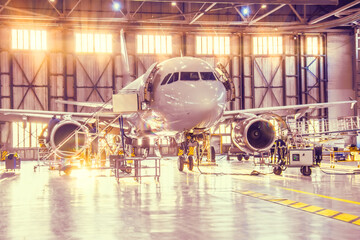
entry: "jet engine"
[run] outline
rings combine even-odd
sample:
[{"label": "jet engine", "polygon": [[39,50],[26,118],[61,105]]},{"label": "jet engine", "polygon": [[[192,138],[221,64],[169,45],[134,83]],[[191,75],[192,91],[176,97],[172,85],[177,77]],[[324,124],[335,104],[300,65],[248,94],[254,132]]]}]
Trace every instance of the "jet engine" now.
[{"label": "jet engine", "polygon": [[72,120],[62,120],[54,126],[50,133],[50,141],[49,143],[52,149],[55,150],[56,154],[64,158],[76,156],[81,153],[86,146],[87,142],[87,135],[88,129],[80,123],[76,121]]},{"label": "jet engine", "polygon": [[269,120],[257,117],[249,119],[242,121],[236,122],[236,124],[232,129],[231,135],[232,141],[235,145],[237,147],[241,150],[247,153],[261,152],[268,151],[274,143],[276,134],[273,126]]}]

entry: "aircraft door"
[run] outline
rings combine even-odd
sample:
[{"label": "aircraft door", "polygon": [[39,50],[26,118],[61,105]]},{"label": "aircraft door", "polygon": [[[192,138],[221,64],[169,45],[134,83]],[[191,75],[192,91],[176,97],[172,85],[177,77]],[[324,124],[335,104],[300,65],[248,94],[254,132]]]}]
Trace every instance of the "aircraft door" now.
[{"label": "aircraft door", "polygon": [[157,63],[154,63],[147,71],[144,76],[145,81],[144,83],[143,90],[140,92],[143,93],[142,98],[141,100],[146,103],[149,104],[151,101],[153,97],[154,85],[154,81],[156,73],[158,70]]},{"label": "aircraft door", "polygon": [[235,99],[235,85],[232,79],[225,68],[221,63],[218,63],[216,69],[215,67],[216,72],[220,75],[219,79],[223,84],[227,92],[227,101],[234,101]]}]

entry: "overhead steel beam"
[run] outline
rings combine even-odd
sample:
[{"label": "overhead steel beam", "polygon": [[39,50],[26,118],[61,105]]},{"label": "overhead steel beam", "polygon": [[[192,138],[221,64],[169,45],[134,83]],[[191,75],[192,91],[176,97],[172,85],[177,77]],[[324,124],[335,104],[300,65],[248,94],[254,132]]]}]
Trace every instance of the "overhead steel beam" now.
[{"label": "overhead steel beam", "polygon": [[131,16],[131,18],[135,18],[134,17],[144,4],[146,2],[143,1],[136,10]]},{"label": "overhead steel beam", "polygon": [[280,9],[286,5],[287,4],[281,4],[281,5],[275,8],[263,15],[249,22],[249,26],[250,25],[270,15],[274,12]]},{"label": "overhead steel beam", "polygon": [[48,1],[48,2],[58,14],[60,16],[62,16],[62,12],[61,14],[60,12],[56,7],[51,1]]},{"label": "overhead steel beam", "polygon": [[186,16],[182,10],[177,6],[179,5],[176,5],[176,7],[183,17],[186,18]]},{"label": "overhead steel beam", "polygon": [[12,0],[8,0],[4,5],[4,7],[3,5],[0,9],[0,13],[5,9],[5,5],[6,7],[11,1]]},{"label": "overhead steel beam", "polygon": [[34,12],[20,9],[18,8],[7,6],[6,4],[2,5],[0,3],[0,7],[4,9],[4,8],[15,12],[23,13],[35,16],[48,18],[49,19],[56,19],[56,17],[51,16],[47,15]]},{"label": "overhead steel beam", "polygon": [[[271,0],[270,2],[267,0],[232,0],[234,1],[226,0],[218,0],[215,2],[222,3],[226,3],[230,4],[234,3],[239,4],[283,4],[304,5],[304,4],[308,5],[338,5],[339,1],[337,0]],[[180,0],[177,2],[194,3],[209,3],[209,0]],[[174,2],[170,0],[149,0],[151,1],[146,1],[149,2]],[[131,0],[134,1],[144,1],[142,0]]]},{"label": "overhead steel beam", "polygon": [[305,21],[304,20],[299,14],[294,7],[290,4],[288,6],[290,7],[293,12],[297,17],[300,21],[301,22]]},{"label": "overhead steel beam", "polygon": [[239,15],[243,21],[247,21],[247,20],[241,12],[235,5],[234,8]]},{"label": "overhead steel beam", "polygon": [[360,3],[360,0],[356,0],[352,2],[331,12],[324,15],[313,20],[309,22],[310,25],[313,24],[317,23],[325,19],[335,15],[343,11],[356,5]]},{"label": "overhead steel beam", "polygon": [[207,8],[206,8],[204,12],[202,12],[193,18],[189,24],[192,24],[196,21],[207,12],[213,8],[217,3],[213,3]]},{"label": "overhead steel beam", "polygon": [[73,7],[67,15],[68,18],[71,14],[76,8],[82,0],[78,0],[78,1]]}]

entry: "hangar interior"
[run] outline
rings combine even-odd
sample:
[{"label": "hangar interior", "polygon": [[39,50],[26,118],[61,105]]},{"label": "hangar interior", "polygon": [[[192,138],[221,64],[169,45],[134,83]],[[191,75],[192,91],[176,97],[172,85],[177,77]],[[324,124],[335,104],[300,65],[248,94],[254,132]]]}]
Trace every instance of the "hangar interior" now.
[{"label": "hangar interior", "polygon": [[[4,38],[1,44],[1,108],[67,111],[91,111],[91,109],[56,103],[57,99],[66,100],[104,102],[110,99],[113,94],[144,73],[152,63],[179,56],[193,56],[202,58],[214,66],[219,62],[225,66],[235,84],[236,100],[227,105],[229,110],[333,101],[357,97],[356,65],[353,60],[357,58],[357,22],[347,20],[357,17],[352,9],[354,2],[346,3],[340,8],[331,1],[318,6],[314,1],[309,5],[279,3],[266,5],[263,1],[243,3],[211,3],[186,1],[178,3],[174,6],[165,1],[129,1],[121,4],[119,12],[113,9],[112,2],[102,1],[11,1],[1,7],[2,28],[1,33]],[[16,148],[25,159],[36,159],[37,134],[41,132],[41,126],[28,122],[26,126],[20,120],[17,126],[1,125],[1,143]],[[335,119],[339,117],[356,115],[353,111],[338,107],[334,111],[320,110],[312,115],[317,117]],[[224,138],[225,145],[230,143],[230,139]],[[241,12],[248,8],[248,15]],[[18,137],[14,130],[19,127]]]},{"label": "hangar interior", "polygon": [[[202,59],[215,69],[220,64],[231,79],[234,93],[233,100],[226,103],[226,111],[356,100],[360,101],[360,1],[338,0],[262,0],[214,1],[192,0],[171,1],[163,0],[43,0],[39,1],[1,0],[0,5],[0,108],[18,110],[49,111],[48,118],[32,120],[33,116],[20,113],[16,114],[0,113],[2,167],[8,153],[17,153],[22,160],[39,160],[41,146],[39,140],[48,126],[49,119],[58,112],[92,113],[95,109],[84,105],[74,105],[69,102],[109,102],[115,94],[151,69],[153,64],[177,57],[191,57]],[[117,184],[94,178],[95,174],[80,172],[88,180],[82,181],[76,176],[67,178],[48,172],[32,176],[32,161],[24,163],[20,173],[0,178],[0,198],[7,205],[19,204],[16,199],[26,196],[29,204],[39,207],[40,188],[52,193],[42,198],[51,201],[46,209],[42,221],[51,223],[43,232],[39,223],[32,225],[31,220],[33,216],[28,206],[10,211],[0,209],[0,216],[4,216],[4,223],[0,219],[0,239],[25,238],[26,234],[41,233],[44,239],[60,238],[69,239],[115,238],[121,234],[136,239],[211,239],[215,238],[234,239],[302,239],[301,230],[312,239],[326,239],[325,234],[317,231],[319,227],[331,232],[333,228],[339,228],[328,239],[356,239],[360,223],[359,196],[359,180],[358,176],[360,139],[359,103],[352,108],[342,105],[296,113],[302,117],[282,116],[281,120],[301,138],[304,149],[310,147],[315,156],[315,146],[323,146],[325,171],[316,162],[311,177],[290,167],[280,176],[273,168],[276,175],[264,174],[273,164],[264,164],[263,154],[256,154],[245,162],[238,154],[230,155],[230,149],[234,147],[231,124],[225,123],[211,127],[208,139],[216,154],[216,164],[212,161],[202,169],[198,166],[192,171],[178,172],[176,162],[165,159],[177,158],[179,148],[170,138],[150,139],[149,157],[157,156],[156,144],[165,160],[154,175],[158,182],[135,183],[119,179]],[[106,210],[103,216],[94,206],[89,196],[106,201],[107,191],[111,192],[108,202],[115,208],[116,216],[112,215],[110,207],[101,203],[98,207]],[[26,209],[23,231],[20,235],[11,228],[22,219],[10,216]],[[27,181],[35,181],[29,189],[35,193],[17,193],[17,184],[25,185]],[[65,215],[55,216],[47,211],[52,208],[61,213],[56,201],[64,201]],[[76,212],[83,213],[85,217],[102,219],[95,221],[74,219]],[[80,201],[90,213],[75,208],[71,201]],[[122,224],[117,230],[103,225],[100,221]],[[341,155],[345,161],[340,165],[334,155]],[[290,228],[284,230],[280,224],[289,222]],[[141,155],[141,149],[134,148],[134,156]],[[264,219],[262,229],[255,215]],[[262,179],[255,181],[248,170]],[[305,230],[300,227],[300,223],[307,223]],[[213,149],[206,152],[210,159]],[[189,227],[187,219],[195,222]],[[271,218],[279,222],[272,225]],[[97,194],[93,188],[101,188]],[[50,179],[47,186],[44,179]],[[103,229],[95,232],[100,225]]]}]

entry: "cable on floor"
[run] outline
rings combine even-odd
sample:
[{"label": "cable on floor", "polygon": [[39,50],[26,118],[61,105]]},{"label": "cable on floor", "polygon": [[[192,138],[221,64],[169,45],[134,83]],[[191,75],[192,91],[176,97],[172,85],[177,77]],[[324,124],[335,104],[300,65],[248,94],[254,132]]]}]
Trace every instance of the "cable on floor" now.
[{"label": "cable on floor", "polygon": [[[256,170],[254,170],[250,173],[233,173],[215,172],[203,172],[200,168],[200,161],[197,161],[197,168],[200,174],[203,175],[207,175],[224,176],[251,176],[266,175],[273,174],[273,172],[267,173],[263,173]],[[219,159],[217,160],[221,160],[227,156],[223,156],[223,157]],[[203,151],[202,154],[199,159],[202,159],[203,155]]]},{"label": "cable on floor", "polygon": [[360,174],[360,170],[351,172],[328,172],[324,170],[320,167],[319,166],[320,171],[328,175],[355,175]]}]

